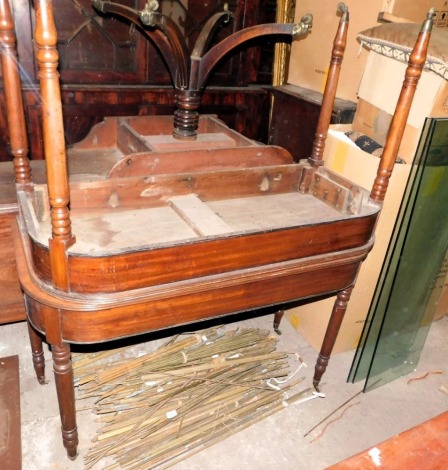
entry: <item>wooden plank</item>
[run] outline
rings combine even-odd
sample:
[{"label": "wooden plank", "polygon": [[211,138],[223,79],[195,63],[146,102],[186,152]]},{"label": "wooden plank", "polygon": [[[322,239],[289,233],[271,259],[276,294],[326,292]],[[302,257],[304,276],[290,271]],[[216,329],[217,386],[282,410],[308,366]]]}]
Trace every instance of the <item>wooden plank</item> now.
[{"label": "wooden plank", "polygon": [[110,199],[112,194],[122,209],[128,208],[147,207],[164,204],[167,199],[174,196],[195,193],[203,201],[241,197],[254,196],[262,194],[273,194],[296,191],[302,174],[303,165],[298,164],[280,165],[244,168],[221,169],[203,172],[188,172],[180,174],[159,174],[146,177],[119,178],[87,183],[81,182],[71,182],[70,202],[72,211],[90,208],[100,209],[106,207],[110,207]]},{"label": "wooden plank", "polygon": [[415,469],[419,468],[434,469],[448,469],[448,411],[397,435],[373,447],[332,466],[327,470],[365,470],[381,468],[390,469]]},{"label": "wooden plank", "polygon": [[207,203],[211,210],[220,215],[221,219],[236,231],[246,231],[276,229],[314,224],[339,220],[346,217],[331,207],[308,194],[294,192],[289,193],[211,201]]},{"label": "wooden plank", "polygon": [[19,360],[17,355],[8,357],[0,358],[0,460],[2,468],[10,470],[21,470],[21,438],[20,415],[20,396],[19,373]]},{"label": "wooden plank", "polygon": [[[168,243],[174,243],[185,240],[197,238],[197,234],[170,206],[126,211],[114,210],[102,213],[79,215],[72,218],[72,228],[74,233],[79,234],[76,244],[69,248],[68,253],[80,253],[91,255],[100,251],[111,253],[119,251],[126,251],[133,248]],[[51,231],[50,220],[41,223],[39,231],[34,235],[43,244],[47,244]]]},{"label": "wooden plank", "polygon": [[225,148],[199,148],[187,151],[173,147],[170,151],[158,152],[151,152],[129,155],[122,159],[112,167],[109,173],[109,178],[175,173],[214,171],[235,168],[243,168],[292,164],[292,158],[288,152],[280,147],[264,146],[250,146],[237,148],[233,147]]},{"label": "wooden plank", "polygon": [[189,194],[189,195],[170,198],[169,202],[171,206],[176,212],[198,235],[209,236],[230,233],[234,230],[229,226],[214,212],[194,194]]},{"label": "wooden plank", "polygon": [[234,139],[222,132],[209,132],[211,133],[199,134],[198,135],[196,140],[182,140],[176,139],[171,135],[149,135],[144,136],[147,143],[156,151],[173,150],[182,150],[189,151],[206,148],[204,149],[227,147],[236,147],[236,143]]}]

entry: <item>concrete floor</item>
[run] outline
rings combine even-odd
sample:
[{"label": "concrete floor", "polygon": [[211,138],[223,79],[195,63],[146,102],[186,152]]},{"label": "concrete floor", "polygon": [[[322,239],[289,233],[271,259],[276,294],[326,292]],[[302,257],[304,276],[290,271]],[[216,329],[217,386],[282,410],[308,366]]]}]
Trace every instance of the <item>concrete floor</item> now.
[{"label": "concrete floor", "polygon": [[[328,426],[322,425],[306,437],[303,435],[325,417],[362,389],[362,383],[348,384],[346,379],[355,351],[337,354],[332,359],[323,381],[326,397],[292,405],[251,427],[173,466],[173,470],[191,470],[212,469],[216,470],[265,469],[277,470],[322,469],[437,415],[448,409],[448,396],[438,389],[442,386],[448,386],[448,316],[432,324],[420,362],[414,373],[368,393],[356,396],[350,403],[327,420]],[[79,447],[80,454],[74,462],[66,458],[59,433],[60,423],[51,365],[51,354],[46,350],[49,385],[40,386],[34,378],[26,324],[0,325],[0,357],[19,354],[20,364],[23,470],[77,470],[83,468],[83,459],[97,425],[90,411],[78,412]],[[304,388],[311,384],[316,353],[300,336],[285,319],[282,325],[283,334],[280,338],[278,349],[298,352],[308,365],[304,372],[305,377]],[[271,328],[272,315],[240,320],[237,325]],[[442,374],[431,374],[425,379],[407,384],[408,379],[435,370],[443,370]],[[149,348],[155,348],[159,340],[154,339],[145,345]],[[96,469],[104,468],[105,464],[97,464]],[[198,324],[196,328],[201,329],[204,325]],[[325,427],[325,432],[318,436]]]}]

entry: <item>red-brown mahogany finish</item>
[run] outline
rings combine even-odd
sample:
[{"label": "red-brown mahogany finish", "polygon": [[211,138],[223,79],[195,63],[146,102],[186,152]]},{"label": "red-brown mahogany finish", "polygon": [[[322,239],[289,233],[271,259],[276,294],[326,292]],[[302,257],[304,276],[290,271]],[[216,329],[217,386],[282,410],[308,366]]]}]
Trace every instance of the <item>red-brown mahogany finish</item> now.
[{"label": "red-brown mahogany finish", "polygon": [[[76,458],[78,441],[69,343],[99,342],[271,305],[280,305],[293,300],[331,293],[338,293],[316,369],[314,380],[316,388],[327,365],[359,268],[372,246],[372,233],[381,205],[365,191],[322,168],[315,168],[305,162],[297,165],[290,163],[248,167],[238,164],[222,170],[203,170],[200,164],[188,173],[176,172],[175,162],[167,175],[156,174],[98,180],[82,177],[68,185],[59,88],[56,74],[55,35],[51,0],[36,0],[37,46],[45,114],[44,123],[48,170],[49,219],[44,196],[18,194],[22,214],[13,232],[19,278],[25,295],[35,369],[39,380],[44,381],[42,335],[51,344],[64,443],[70,458]],[[123,148],[128,149],[136,143],[138,152],[146,145],[138,135],[136,140],[125,138]],[[95,146],[99,161],[109,152]],[[426,33],[418,38],[418,49],[429,38]],[[331,100],[325,100],[325,112],[332,108]],[[306,172],[306,191],[300,190]],[[244,145],[234,150],[244,156]],[[399,113],[402,125],[407,113]],[[392,133],[390,139],[400,139],[399,135]],[[162,144],[174,144],[167,137]],[[329,80],[337,80],[337,72]]]}]

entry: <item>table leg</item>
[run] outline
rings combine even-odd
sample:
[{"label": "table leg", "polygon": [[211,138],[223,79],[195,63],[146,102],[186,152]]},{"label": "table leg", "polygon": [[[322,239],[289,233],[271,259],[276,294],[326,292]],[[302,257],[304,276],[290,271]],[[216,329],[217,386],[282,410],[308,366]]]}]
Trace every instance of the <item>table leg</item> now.
[{"label": "table leg", "polygon": [[73,460],[77,457],[78,436],[76,422],[75,399],[74,391],[73,374],[71,359],[70,348],[67,343],[62,343],[61,346],[51,345],[54,367],[54,372],[61,420],[62,430],[62,436],[64,447],[66,448],[68,457]]},{"label": "table leg", "polygon": [[353,288],[352,286],[339,292],[335,301],[330,319],[327,328],[319,356],[316,363],[313,381],[314,386],[318,391],[319,384],[322,377],[325,372],[341,325],[344,317]]},{"label": "table leg", "polygon": [[280,335],[281,334],[281,330],[279,328],[280,324],[284,314],[284,309],[282,308],[278,310],[274,315],[273,327],[275,332]]},{"label": "table leg", "polygon": [[41,385],[47,383],[45,379],[45,359],[43,349],[43,341],[41,336],[32,326],[28,320],[27,322],[29,335],[31,347],[33,364],[37,379]]}]

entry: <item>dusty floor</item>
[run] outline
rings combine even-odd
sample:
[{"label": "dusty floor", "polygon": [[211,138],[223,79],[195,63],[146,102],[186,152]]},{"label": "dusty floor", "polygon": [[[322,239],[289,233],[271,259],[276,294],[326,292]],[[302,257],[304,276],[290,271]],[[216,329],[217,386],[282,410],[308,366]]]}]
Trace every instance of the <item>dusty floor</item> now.
[{"label": "dusty floor", "polygon": [[[448,384],[448,316],[432,324],[420,362],[414,373],[368,393],[358,395],[346,406],[326,421],[330,424],[320,426],[306,437],[303,436],[325,417],[362,389],[362,383],[348,384],[346,380],[354,352],[340,353],[332,358],[323,382],[326,397],[292,405],[251,427],[173,466],[173,470],[220,469],[230,470],[251,469],[293,470],[302,469],[322,469],[406,429],[448,410],[448,396],[438,389]],[[83,469],[83,459],[97,425],[90,411],[78,412],[78,427],[80,438],[80,454],[74,462],[66,458],[59,432],[60,425],[54,383],[51,371],[51,354],[46,351],[49,384],[41,387],[34,378],[26,324],[0,325],[0,357],[19,354],[20,363],[23,470],[72,470]],[[316,353],[300,336],[285,319],[282,325],[283,334],[280,338],[278,349],[298,352],[308,365],[304,372],[305,377],[304,388],[311,384]],[[238,326],[252,326],[271,328],[272,315],[239,320]],[[430,374],[426,379],[407,383],[409,379],[433,370],[442,370],[443,374]],[[144,347],[155,348],[161,339],[151,339]],[[104,468],[105,464],[98,464],[95,469]]]}]

